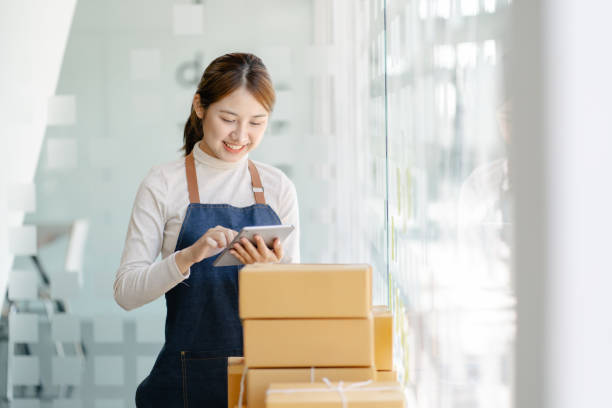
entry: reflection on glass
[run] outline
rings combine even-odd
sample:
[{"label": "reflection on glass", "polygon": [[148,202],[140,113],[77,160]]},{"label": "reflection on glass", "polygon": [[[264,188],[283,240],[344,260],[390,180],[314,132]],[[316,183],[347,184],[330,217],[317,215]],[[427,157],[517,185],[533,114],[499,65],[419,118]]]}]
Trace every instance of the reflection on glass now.
[{"label": "reflection on glass", "polygon": [[38,317],[36,314],[28,313],[18,313],[14,312],[9,315],[9,338],[12,343],[27,343],[31,342],[35,343],[39,341],[38,321]]},{"label": "reflection on glass", "polygon": [[[504,115],[508,110],[504,104],[503,73],[499,58],[505,47],[503,35],[508,9],[493,1],[429,1],[387,0],[386,5],[387,29],[387,109],[389,229],[390,248],[389,259],[391,296],[395,314],[396,356],[400,376],[419,407],[511,407],[511,366],[514,335],[514,301],[509,261],[511,252],[512,192],[508,180]],[[400,37],[395,33],[397,21],[401,22]]]},{"label": "reflection on glass", "polygon": [[123,358],[119,356],[101,356],[93,358],[94,372],[94,383],[99,386],[120,386],[124,384],[124,371]]},{"label": "reflection on glass", "polygon": [[52,363],[51,376],[53,385],[80,385],[83,375],[83,367],[84,367],[82,358],[78,357],[52,357]]}]

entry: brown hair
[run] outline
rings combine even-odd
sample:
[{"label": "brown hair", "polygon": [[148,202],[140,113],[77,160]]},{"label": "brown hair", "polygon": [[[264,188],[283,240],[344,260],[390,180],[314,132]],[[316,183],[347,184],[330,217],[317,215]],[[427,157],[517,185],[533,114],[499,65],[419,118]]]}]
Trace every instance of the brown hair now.
[{"label": "brown hair", "polygon": [[[200,81],[196,92],[200,97],[202,106],[205,110],[211,105],[237,89],[244,86],[268,112],[271,112],[275,101],[275,93],[271,79],[265,66],[260,58],[252,54],[244,53],[230,53],[219,57],[212,61],[205,70]],[[183,149],[186,156],[191,153],[196,143],[203,138],[202,120],[197,116],[192,102],[191,112],[184,129],[184,142]]]}]

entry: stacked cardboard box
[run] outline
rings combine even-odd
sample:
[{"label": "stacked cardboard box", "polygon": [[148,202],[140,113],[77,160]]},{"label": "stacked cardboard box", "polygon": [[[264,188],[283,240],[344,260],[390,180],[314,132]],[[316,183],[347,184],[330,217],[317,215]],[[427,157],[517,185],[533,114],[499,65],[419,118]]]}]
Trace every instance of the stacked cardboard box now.
[{"label": "stacked cardboard box", "polygon": [[[343,407],[352,408],[365,407],[388,408],[403,408],[405,404],[403,391],[397,382],[375,382],[368,384],[342,384],[306,383],[272,383],[267,392],[267,408],[339,408]],[[354,387],[351,385],[359,385]]]},{"label": "stacked cardboard box", "polygon": [[314,265],[298,264],[282,265],[257,264],[245,266],[240,272],[239,279],[239,300],[240,316],[243,320],[245,364],[248,368],[246,402],[249,408],[265,408],[265,393],[270,384],[276,382],[306,382],[321,381],[324,377],[332,381],[357,381],[374,380],[376,375],[374,364],[374,332],[371,305],[371,291],[372,273],[370,265]]},{"label": "stacked cardboard box", "polygon": [[377,372],[376,381],[397,381],[397,375],[393,368],[393,317],[390,309],[386,306],[372,306],[372,312],[374,320],[375,356],[375,364]]},{"label": "stacked cardboard box", "polygon": [[228,407],[229,408],[234,408],[238,403],[239,396],[240,390],[240,383],[244,368],[244,357],[228,357],[227,378]]}]

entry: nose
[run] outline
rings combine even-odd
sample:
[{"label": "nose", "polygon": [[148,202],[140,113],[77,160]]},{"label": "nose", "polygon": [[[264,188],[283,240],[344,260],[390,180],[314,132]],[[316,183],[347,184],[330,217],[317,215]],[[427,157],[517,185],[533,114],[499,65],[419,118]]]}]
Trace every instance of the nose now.
[{"label": "nose", "polygon": [[248,141],[248,131],[247,126],[241,125],[243,124],[238,123],[236,129],[232,132],[230,136],[233,142],[240,143],[246,144]]}]

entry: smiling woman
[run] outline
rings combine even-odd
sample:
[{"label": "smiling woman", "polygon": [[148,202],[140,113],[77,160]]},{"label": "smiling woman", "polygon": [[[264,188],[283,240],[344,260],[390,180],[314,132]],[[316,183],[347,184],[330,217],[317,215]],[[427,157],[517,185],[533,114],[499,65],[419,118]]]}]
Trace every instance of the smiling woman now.
[{"label": "smiling woman", "polygon": [[[252,54],[226,54],[213,61],[205,71],[193,99],[191,113],[184,130],[184,158],[154,167],[142,182],[136,197],[120,267],[117,272],[114,288],[116,302],[127,310],[139,307],[165,294],[167,310],[164,345],[149,375],[139,386],[136,393],[136,404],[138,408],[198,406],[227,407],[227,356],[242,356],[242,327],[238,314],[238,266],[214,267],[213,262],[244,226],[290,224],[296,227],[295,233],[281,245],[277,238],[270,249],[259,236],[253,244],[247,240],[232,245],[231,253],[244,264],[255,263],[299,262],[299,222],[297,196],[293,183],[279,170],[269,165],[249,160],[248,155],[262,140],[275,99],[271,80],[261,60]],[[155,261],[161,251],[162,261]]]},{"label": "smiling woman", "polygon": [[260,142],[266,128],[268,114],[264,107],[248,90],[246,86],[241,86],[224,98],[209,105],[208,110],[202,107],[200,94],[195,95],[193,104],[196,115],[203,123],[204,135],[201,147],[207,153],[217,158],[232,161],[238,160],[249,151],[255,149]]},{"label": "smiling woman", "polygon": [[[193,101],[191,113],[184,130],[184,149],[186,156],[191,152],[196,142],[203,139],[202,149],[217,158],[239,160],[242,155],[256,147],[261,140],[267,124],[267,119],[275,104],[275,94],[271,79],[261,59],[254,55],[233,53],[222,56],[213,61],[205,71],[200,81]],[[232,155],[224,155],[225,151],[232,153]]]}]

